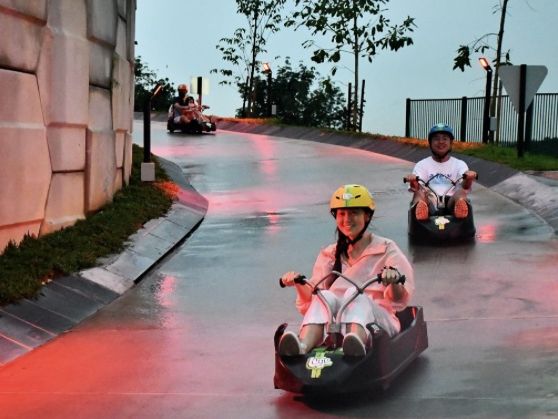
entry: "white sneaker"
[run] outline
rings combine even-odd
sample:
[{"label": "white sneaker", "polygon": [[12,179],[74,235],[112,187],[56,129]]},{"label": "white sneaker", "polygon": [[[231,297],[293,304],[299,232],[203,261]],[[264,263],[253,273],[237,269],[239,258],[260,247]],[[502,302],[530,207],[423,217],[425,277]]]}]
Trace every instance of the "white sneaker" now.
[{"label": "white sneaker", "polygon": [[286,331],[282,336],[279,342],[278,351],[279,355],[288,356],[300,355],[305,353],[304,349],[305,345],[299,341],[300,340],[296,334],[290,331]]},{"label": "white sneaker", "polygon": [[348,356],[361,357],[366,356],[366,349],[364,344],[358,335],[354,333],[349,333],[345,335],[342,346],[344,354]]}]

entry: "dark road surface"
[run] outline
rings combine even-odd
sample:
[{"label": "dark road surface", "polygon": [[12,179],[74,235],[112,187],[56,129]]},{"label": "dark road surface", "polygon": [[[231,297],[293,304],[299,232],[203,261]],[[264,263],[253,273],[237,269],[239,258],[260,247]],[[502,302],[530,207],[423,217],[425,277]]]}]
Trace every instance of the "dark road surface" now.
[{"label": "dark road surface", "polygon": [[[152,152],[180,164],[190,183],[209,200],[209,212],[200,227],[182,246],[133,289],[70,332],[0,369],[0,418],[270,418],[315,417],[531,418],[558,417],[558,244],[551,229],[537,217],[507,199],[477,184],[472,195],[478,234],[476,244],[447,247],[410,246],[407,239],[407,209],[410,196],[400,179],[412,169],[412,163],[363,151],[311,142],[227,132],[201,136],[167,135],[161,123],[152,124]],[[413,302],[424,307],[431,347],[383,394],[324,400],[310,400],[273,388],[273,333],[284,320],[294,329],[301,320],[294,307],[294,290],[278,288],[277,279],[287,269],[309,273],[320,247],[334,241],[334,222],[327,208],[331,192],[344,183],[365,183],[378,203],[371,231],[396,240],[415,266],[417,291]],[[141,125],[134,130],[141,144]]]}]

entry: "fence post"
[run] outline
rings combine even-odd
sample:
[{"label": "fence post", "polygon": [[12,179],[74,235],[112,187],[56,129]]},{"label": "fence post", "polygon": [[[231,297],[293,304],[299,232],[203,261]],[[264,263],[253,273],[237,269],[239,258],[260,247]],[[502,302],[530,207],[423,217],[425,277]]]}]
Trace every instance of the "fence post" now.
[{"label": "fence post", "polygon": [[406,102],[405,121],[405,137],[408,138],[410,137],[410,119],[411,103],[411,99],[407,97]]},{"label": "fence post", "polygon": [[466,96],[463,96],[461,100],[461,113],[460,134],[460,140],[461,142],[465,142],[466,140],[467,122],[467,107],[468,101]]},{"label": "fence post", "polygon": [[527,66],[523,63],[520,67],[519,106],[518,115],[517,143],[517,154],[518,158],[522,158],[524,154],[525,125],[525,114],[526,76]]},{"label": "fence post", "polygon": [[530,151],[531,146],[532,134],[533,121],[534,111],[534,100],[533,100],[527,109],[526,113],[525,134],[525,150]]},{"label": "fence post", "polygon": [[362,122],[364,111],[364,103],[365,85],[365,81],[363,78],[362,82],[360,107],[359,112],[359,118],[358,131],[362,133]]}]

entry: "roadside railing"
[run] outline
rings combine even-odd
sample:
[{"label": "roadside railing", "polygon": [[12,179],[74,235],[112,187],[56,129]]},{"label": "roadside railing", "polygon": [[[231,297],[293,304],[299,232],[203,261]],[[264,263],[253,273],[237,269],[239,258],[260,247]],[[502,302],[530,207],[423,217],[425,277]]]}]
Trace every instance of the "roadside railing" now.
[{"label": "roadside railing", "polygon": [[[405,137],[426,138],[428,131],[432,125],[438,122],[444,122],[453,127],[457,140],[467,142],[482,142],[484,97],[464,97],[449,99],[406,99],[406,110]],[[558,93],[541,93],[536,94],[526,113],[526,123],[525,144],[527,150],[541,142],[550,143],[551,148],[555,149],[558,155]],[[517,135],[518,116],[508,96],[501,96],[499,115],[500,113],[499,123],[493,134],[494,143],[506,146],[516,145]]]}]

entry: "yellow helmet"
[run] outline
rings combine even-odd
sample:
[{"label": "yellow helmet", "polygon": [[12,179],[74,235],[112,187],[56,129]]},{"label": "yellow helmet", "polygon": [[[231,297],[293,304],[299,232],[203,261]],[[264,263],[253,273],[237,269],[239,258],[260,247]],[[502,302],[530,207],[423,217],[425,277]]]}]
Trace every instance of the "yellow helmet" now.
[{"label": "yellow helmet", "polygon": [[180,90],[188,91],[188,86],[187,88],[186,84],[179,84],[177,90],[182,91]]},{"label": "yellow helmet", "polygon": [[366,187],[356,184],[350,184],[339,187],[333,194],[330,201],[330,210],[334,213],[336,209],[343,208],[356,208],[354,207],[366,208],[372,211],[375,211],[375,203],[373,197]]}]

